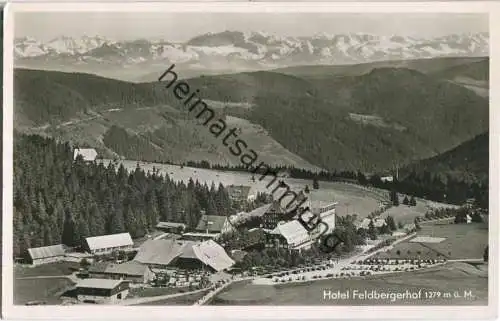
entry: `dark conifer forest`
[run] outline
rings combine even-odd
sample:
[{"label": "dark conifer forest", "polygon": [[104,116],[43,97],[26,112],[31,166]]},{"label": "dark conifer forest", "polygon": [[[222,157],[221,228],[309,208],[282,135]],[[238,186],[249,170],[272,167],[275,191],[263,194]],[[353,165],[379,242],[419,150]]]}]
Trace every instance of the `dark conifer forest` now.
[{"label": "dark conifer forest", "polygon": [[175,182],[167,176],[163,176],[156,171],[146,173],[138,168],[129,174],[122,165],[117,168],[112,164],[107,167],[96,162],[87,163],[80,157],[73,161],[73,149],[66,143],[59,143],[52,139],[33,135],[16,134],[14,138],[14,213],[13,218],[14,230],[14,255],[19,256],[26,248],[52,245],[61,243],[71,246],[79,246],[83,237],[125,232],[130,232],[133,238],[142,237],[161,220],[186,223],[189,228],[194,228],[200,218],[202,209],[209,215],[228,215],[231,208],[227,191],[222,185],[209,187],[190,180],[187,185],[181,182]]}]

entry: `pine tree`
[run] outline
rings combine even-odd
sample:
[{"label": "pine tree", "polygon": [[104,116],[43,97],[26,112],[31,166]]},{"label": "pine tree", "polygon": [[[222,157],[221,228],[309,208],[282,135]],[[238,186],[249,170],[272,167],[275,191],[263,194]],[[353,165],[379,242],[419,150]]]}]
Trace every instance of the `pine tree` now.
[{"label": "pine tree", "polygon": [[21,256],[27,249],[22,242],[24,235],[24,229],[23,218],[21,212],[18,212],[14,206],[13,213],[13,234],[14,238],[13,245],[13,250],[14,256]]},{"label": "pine tree", "polygon": [[393,205],[395,206],[399,206],[399,197],[398,193],[394,190],[392,190],[391,193],[391,200]]},{"label": "pine tree", "polygon": [[409,201],[407,196],[405,196],[403,202],[403,204],[408,206],[409,205]]},{"label": "pine tree", "polygon": [[397,228],[394,220],[392,216],[388,216],[386,219],[386,223],[390,231],[395,231]]},{"label": "pine tree", "polygon": [[371,240],[376,240],[377,238],[377,232],[375,227],[374,224],[373,220],[370,220],[368,231],[368,234]]},{"label": "pine tree", "polygon": [[417,217],[415,217],[414,222],[415,228],[418,232],[421,228],[419,222],[419,218]]},{"label": "pine tree", "polygon": [[123,212],[122,208],[120,206],[119,210],[118,207],[115,212],[111,214],[111,218],[110,223],[109,230],[108,232],[112,234],[121,233],[125,231],[125,226]]},{"label": "pine tree", "polygon": [[416,200],[413,195],[412,197],[411,195],[411,198],[409,202],[409,205],[412,206],[416,206],[417,202],[416,204]]},{"label": "pine tree", "polygon": [[317,178],[315,178],[313,179],[313,183],[312,186],[313,184],[313,189],[319,189],[319,182]]},{"label": "pine tree", "polygon": [[71,247],[74,246],[78,245],[76,240],[75,239],[76,229],[74,220],[72,216],[69,211],[66,211],[65,217],[62,234],[61,243]]}]

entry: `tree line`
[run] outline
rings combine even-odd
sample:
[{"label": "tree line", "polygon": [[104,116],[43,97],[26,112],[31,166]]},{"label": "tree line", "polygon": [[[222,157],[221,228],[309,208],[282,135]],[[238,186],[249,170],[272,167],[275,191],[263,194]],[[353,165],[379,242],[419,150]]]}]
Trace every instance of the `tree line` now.
[{"label": "tree line", "polygon": [[[400,180],[393,176],[393,181],[384,181],[380,175],[376,174],[368,176],[361,172],[349,171],[322,171],[316,172],[309,170],[296,168],[291,166],[275,166],[271,169],[277,173],[289,173],[290,178],[303,179],[309,179],[313,181],[314,188],[319,188],[318,181],[341,181],[354,183],[366,186],[370,186],[391,191],[391,193],[397,193],[406,194],[411,196],[406,205],[414,206],[416,203],[414,197],[422,198],[438,202],[443,202],[452,204],[461,205],[467,200],[473,198],[476,200],[476,206],[483,208],[488,208],[488,181],[482,181],[470,182],[450,175],[444,176],[440,173],[432,173],[429,171],[418,172],[413,170]],[[241,171],[246,172],[249,170],[245,166],[241,165],[231,166],[229,165],[211,164],[206,161],[196,162],[191,161],[185,164],[187,166],[211,169],[233,171]],[[397,204],[396,198],[391,194],[391,201]]]}]

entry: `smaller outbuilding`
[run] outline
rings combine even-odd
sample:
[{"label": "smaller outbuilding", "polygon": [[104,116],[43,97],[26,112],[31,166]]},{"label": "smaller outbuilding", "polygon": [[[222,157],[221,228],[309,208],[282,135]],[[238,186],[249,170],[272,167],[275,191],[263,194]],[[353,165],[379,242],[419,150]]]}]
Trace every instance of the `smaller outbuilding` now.
[{"label": "smaller outbuilding", "polygon": [[97,157],[97,152],[95,149],[83,148],[75,148],[74,151],[74,159],[75,161],[78,156],[82,156],[83,160],[87,162],[94,162]]},{"label": "smaller outbuilding", "polygon": [[156,225],[156,229],[166,232],[172,233],[176,233],[180,234],[181,233],[186,229],[186,225],[182,223],[172,222],[160,222]]},{"label": "smaller outbuilding", "polygon": [[129,292],[129,282],[122,280],[99,279],[93,278],[83,279],[77,283],[76,288],[77,300],[88,303],[104,303],[113,304],[125,299]]}]

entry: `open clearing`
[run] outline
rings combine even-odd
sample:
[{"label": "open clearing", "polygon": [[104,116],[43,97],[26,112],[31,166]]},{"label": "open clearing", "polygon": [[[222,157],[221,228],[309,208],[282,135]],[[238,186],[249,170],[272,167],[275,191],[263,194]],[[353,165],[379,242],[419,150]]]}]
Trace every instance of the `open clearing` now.
[{"label": "open clearing", "polygon": [[435,202],[427,200],[420,199],[416,198],[417,206],[409,206],[402,204],[404,199],[404,195],[399,195],[399,199],[400,205],[396,207],[391,207],[380,216],[383,218],[385,218],[390,215],[396,219],[396,221],[405,224],[409,223],[413,223],[415,218],[420,216],[424,216],[429,210],[439,208],[455,208],[458,206],[448,204]]},{"label": "open clearing", "polygon": [[[251,187],[250,195],[255,195],[259,192],[271,193],[275,187],[276,183],[269,188],[265,186],[272,180],[270,175],[261,181],[259,175],[255,175],[255,182],[252,181],[252,174],[247,172],[235,172],[196,168],[165,164],[140,162],[129,160],[118,161],[129,171],[135,170],[138,164],[143,170],[152,172],[154,166],[163,175],[167,175],[173,180],[187,183],[190,178],[209,185],[213,183],[217,186],[221,182],[224,186],[233,185],[245,185]],[[358,185],[340,182],[331,182],[319,181],[319,190],[313,190],[309,196],[311,200],[338,202],[337,211],[338,215],[356,214],[360,217],[365,217],[380,207],[381,201],[386,201],[389,195],[388,191],[372,188],[368,188]],[[382,218],[391,214],[399,222],[411,224],[416,216],[423,216],[430,208],[447,207],[451,205],[417,199],[417,206],[413,207],[402,205],[389,209],[388,214],[382,214]],[[307,185],[312,188],[312,180],[289,178],[283,178],[293,191],[300,192]],[[102,160],[103,165],[107,166],[112,160]],[[276,193],[277,197],[283,193],[279,190]],[[283,200],[284,206],[287,200]]]},{"label": "open clearing", "polygon": [[442,242],[436,243],[417,243],[411,242],[411,240],[397,244],[391,250],[377,254],[375,257],[384,258],[410,258],[435,259],[439,258],[456,259],[478,259],[483,257],[484,250],[488,243],[488,229],[486,224],[482,223],[472,223],[468,224],[422,225],[421,230],[417,232],[417,236],[427,236],[445,238]]},{"label": "open clearing", "polygon": [[129,297],[150,297],[166,295],[170,294],[174,294],[184,292],[182,291],[187,292],[188,290],[187,288],[181,289],[181,288],[159,287],[155,287],[151,288],[131,288],[129,293]]},{"label": "open clearing", "polygon": [[75,284],[67,278],[61,277],[62,278],[18,279],[14,279],[14,304],[19,305],[25,304],[30,301],[42,301],[49,305],[61,304],[62,300],[58,297]]},{"label": "open clearing", "polygon": [[66,262],[58,262],[56,263],[51,263],[37,266],[21,265],[15,265],[14,274],[15,278],[33,277],[40,276],[52,276],[69,275],[71,274],[80,267],[78,263]]},{"label": "open clearing", "polygon": [[[449,264],[423,271],[399,273],[390,275],[375,276],[353,279],[334,279],[275,286],[275,293],[259,304],[270,305],[487,305],[488,287],[487,271],[484,266],[479,268],[463,263],[449,263]],[[407,290],[411,292],[426,291],[454,292],[458,291],[462,297],[447,299],[442,297],[430,299],[409,299],[392,302],[388,299],[366,300],[355,299],[337,300],[324,299],[323,290],[329,290],[333,292],[350,290],[369,291],[374,290],[387,292],[392,291],[403,292]],[[248,301],[259,297],[262,292],[269,293],[268,286],[263,286],[261,291],[254,285],[240,284],[240,287],[248,287],[250,291],[245,291],[237,287],[232,287],[220,294],[211,304],[215,305],[245,305]],[[473,299],[463,297],[464,291],[471,291]],[[231,300],[232,293],[235,293],[235,299]],[[246,292],[248,296],[242,297]]]}]

